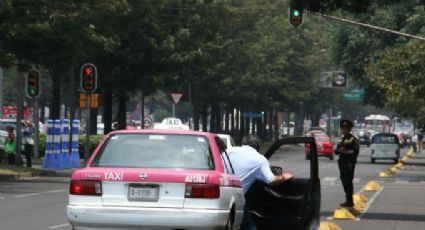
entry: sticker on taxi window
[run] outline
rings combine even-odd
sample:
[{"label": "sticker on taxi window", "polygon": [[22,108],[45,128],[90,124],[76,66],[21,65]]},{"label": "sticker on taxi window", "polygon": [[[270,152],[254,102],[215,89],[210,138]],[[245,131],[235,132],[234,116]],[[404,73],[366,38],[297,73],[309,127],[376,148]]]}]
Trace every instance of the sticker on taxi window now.
[{"label": "sticker on taxi window", "polygon": [[166,140],[167,137],[164,135],[149,135],[149,140]]},{"label": "sticker on taxi window", "polygon": [[113,137],[112,135],[111,140],[115,140],[119,138],[119,136],[117,135],[114,136]]},{"label": "sticker on taxi window", "polygon": [[106,172],[104,173],[105,177],[105,180],[112,180],[119,181],[123,180],[123,173],[119,172]]},{"label": "sticker on taxi window", "polygon": [[204,175],[187,175],[185,181],[187,183],[205,183],[206,181],[206,179]]},{"label": "sticker on taxi window", "polygon": [[198,137],[197,140],[198,142],[205,143],[205,139],[201,137]]}]

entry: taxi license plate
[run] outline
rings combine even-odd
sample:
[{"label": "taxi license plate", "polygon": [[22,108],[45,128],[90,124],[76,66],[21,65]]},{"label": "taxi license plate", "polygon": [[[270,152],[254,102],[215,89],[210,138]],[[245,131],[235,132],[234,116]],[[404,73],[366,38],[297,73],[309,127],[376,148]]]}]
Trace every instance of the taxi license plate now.
[{"label": "taxi license plate", "polygon": [[129,188],[128,195],[128,199],[131,201],[151,201],[153,202],[158,201],[159,197],[159,187],[156,185],[130,185]]}]

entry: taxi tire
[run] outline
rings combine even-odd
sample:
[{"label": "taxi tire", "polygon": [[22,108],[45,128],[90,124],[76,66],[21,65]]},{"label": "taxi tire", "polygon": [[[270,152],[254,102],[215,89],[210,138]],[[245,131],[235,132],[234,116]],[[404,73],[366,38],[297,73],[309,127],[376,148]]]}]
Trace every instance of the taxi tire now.
[{"label": "taxi tire", "polygon": [[233,230],[234,228],[234,210],[232,209],[229,215],[229,217],[225,227],[224,230]]},{"label": "taxi tire", "polygon": [[330,160],[334,160],[334,155],[332,154],[329,158]]},{"label": "taxi tire", "polygon": [[375,164],[375,159],[373,158],[371,158],[371,163],[374,164]]}]

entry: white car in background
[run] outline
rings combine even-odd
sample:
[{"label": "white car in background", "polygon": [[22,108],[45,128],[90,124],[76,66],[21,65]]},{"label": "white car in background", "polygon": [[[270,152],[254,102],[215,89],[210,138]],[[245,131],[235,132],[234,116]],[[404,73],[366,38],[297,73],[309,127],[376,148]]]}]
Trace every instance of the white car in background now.
[{"label": "white car in background", "polygon": [[232,137],[228,134],[217,134],[218,137],[223,141],[227,148],[229,148],[235,146],[236,146],[234,141]]},{"label": "white car in background", "polygon": [[393,160],[395,164],[399,162],[400,154],[400,146],[399,141],[397,135],[390,133],[380,133],[374,135],[371,140],[371,146],[370,146],[372,150],[371,157],[371,163],[375,163],[376,160]]}]

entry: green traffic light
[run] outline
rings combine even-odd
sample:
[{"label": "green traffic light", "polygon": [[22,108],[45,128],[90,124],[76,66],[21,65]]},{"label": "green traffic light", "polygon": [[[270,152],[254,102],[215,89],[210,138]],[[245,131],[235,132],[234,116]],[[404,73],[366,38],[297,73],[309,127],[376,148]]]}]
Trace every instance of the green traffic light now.
[{"label": "green traffic light", "polygon": [[300,11],[298,10],[294,10],[293,13],[294,16],[296,17],[300,16]]}]

